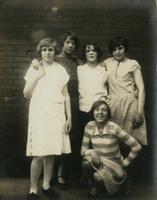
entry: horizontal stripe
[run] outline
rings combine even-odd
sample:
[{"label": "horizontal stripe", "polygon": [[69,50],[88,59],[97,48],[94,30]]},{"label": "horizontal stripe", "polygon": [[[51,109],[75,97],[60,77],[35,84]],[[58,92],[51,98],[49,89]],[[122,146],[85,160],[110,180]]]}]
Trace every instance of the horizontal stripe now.
[{"label": "horizontal stripe", "polygon": [[84,136],[83,138],[83,142],[84,140],[89,141],[90,141],[90,138],[88,136]]},{"label": "horizontal stripe", "polygon": [[93,143],[93,147],[96,148],[104,148],[105,149],[106,148],[110,149],[111,148],[119,148],[119,145],[116,143],[118,142],[109,144],[103,143]]},{"label": "horizontal stripe", "polygon": [[126,141],[127,145],[128,145],[132,147],[137,146],[137,143],[133,137],[128,137],[130,138]]},{"label": "horizontal stripe", "polygon": [[129,157],[132,159],[133,159],[138,155],[131,152],[128,156]]},{"label": "horizontal stripe", "polygon": [[[121,155],[119,154],[119,151],[116,150],[116,151],[113,151],[113,152],[108,152],[108,153],[105,153],[105,152],[99,152],[96,150],[100,156],[106,156],[111,158],[117,157],[117,155]],[[119,157],[119,156],[118,156]]]},{"label": "horizontal stripe", "polygon": [[127,143],[129,141],[130,137],[131,136],[124,134],[126,135],[117,135],[122,137],[119,138],[121,139],[125,142]]},{"label": "horizontal stripe", "polygon": [[141,146],[136,144],[133,148],[132,146],[132,151],[134,152],[138,152],[142,149]]},{"label": "horizontal stripe", "polygon": [[114,144],[118,142],[116,138],[111,138],[113,139],[107,138],[102,138],[98,137],[100,138],[93,138],[91,139],[93,144]]}]

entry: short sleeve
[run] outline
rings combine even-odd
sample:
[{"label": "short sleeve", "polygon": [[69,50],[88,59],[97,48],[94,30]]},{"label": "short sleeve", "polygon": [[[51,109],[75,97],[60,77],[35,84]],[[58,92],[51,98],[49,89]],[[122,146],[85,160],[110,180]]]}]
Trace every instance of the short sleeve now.
[{"label": "short sleeve", "polygon": [[141,66],[139,64],[136,60],[131,60],[130,70],[128,71],[133,72],[137,69],[141,70]]},{"label": "short sleeve", "polygon": [[77,74],[79,74],[82,66],[80,65],[78,65],[77,68]]},{"label": "short sleeve", "polygon": [[68,82],[70,78],[69,75],[63,66],[59,65],[62,67],[62,77],[63,85],[65,86]]}]

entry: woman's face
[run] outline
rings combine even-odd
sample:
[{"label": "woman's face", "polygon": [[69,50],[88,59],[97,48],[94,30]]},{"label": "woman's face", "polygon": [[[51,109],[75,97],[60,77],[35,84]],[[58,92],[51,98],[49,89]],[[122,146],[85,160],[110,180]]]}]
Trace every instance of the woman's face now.
[{"label": "woman's face", "polygon": [[115,50],[114,48],[112,55],[113,53],[113,57],[116,59],[114,60],[121,61],[125,58],[126,53],[125,55],[125,47],[122,45],[115,47]]},{"label": "woman's face", "polygon": [[64,42],[63,49],[63,51],[67,54],[72,54],[76,48],[76,44],[75,41],[70,38],[70,36],[68,36]]},{"label": "woman's face", "polygon": [[87,61],[87,62],[91,62],[92,63],[97,62],[97,52],[95,51],[95,47],[92,45],[87,45],[85,49],[85,53]]},{"label": "woman's face", "polygon": [[47,46],[43,46],[41,50],[41,55],[43,62],[50,63],[52,63],[54,60],[55,52],[55,48],[53,44],[51,44]]},{"label": "woman's face", "polygon": [[97,123],[101,123],[101,124],[107,121],[108,119],[108,108],[106,104],[102,104],[96,108],[95,109],[93,114],[94,116],[94,118]]}]

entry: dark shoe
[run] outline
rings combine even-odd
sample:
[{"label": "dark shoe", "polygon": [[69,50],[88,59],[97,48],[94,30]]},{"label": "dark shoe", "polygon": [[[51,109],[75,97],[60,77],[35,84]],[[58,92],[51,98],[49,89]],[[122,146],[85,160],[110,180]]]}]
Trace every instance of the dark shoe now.
[{"label": "dark shoe", "polygon": [[27,197],[27,200],[39,200],[40,198],[38,197],[40,196],[34,193],[29,193]]},{"label": "dark shoe", "polygon": [[60,190],[67,190],[68,188],[68,187],[67,183],[58,183],[58,186]]},{"label": "dark shoe", "polygon": [[98,200],[97,195],[93,195],[89,194],[88,196],[88,200],[97,200],[97,198]]},{"label": "dark shoe", "polygon": [[96,187],[91,187],[89,192],[88,199],[89,200],[96,200],[97,198],[97,191]]},{"label": "dark shoe", "polygon": [[47,196],[50,200],[59,200],[59,196],[58,193],[57,193],[52,189],[50,188],[46,190],[42,188],[42,190],[43,194]]},{"label": "dark shoe", "polygon": [[121,196],[129,196],[132,192],[132,191],[130,183],[126,182],[124,182],[118,193],[120,197]]},{"label": "dark shoe", "polygon": [[66,182],[65,178],[64,178],[61,176],[59,176],[58,179],[58,185],[59,189],[63,190],[67,190],[68,188],[68,186]]},{"label": "dark shoe", "polygon": [[127,184],[124,191],[124,196],[128,196],[132,193],[131,188],[129,184]]}]

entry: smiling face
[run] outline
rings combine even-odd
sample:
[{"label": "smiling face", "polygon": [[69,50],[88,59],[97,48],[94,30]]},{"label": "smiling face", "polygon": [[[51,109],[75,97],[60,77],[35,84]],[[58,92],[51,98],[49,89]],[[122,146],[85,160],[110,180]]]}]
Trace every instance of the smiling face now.
[{"label": "smiling face", "polygon": [[99,105],[99,106],[95,108],[93,113],[95,121],[98,123],[102,124],[106,122],[107,122],[108,118],[108,108],[106,104],[103,104]]},{"label": "smiling face", "polygon": [[43,62],[49,63],[53,63],[55,54],[55,44],[50,43],[49,45],[45,46],[44,45],[41,49],[41,55]]},{"label": "smiling face", "polygon": [[115,59],[116,60],[120,62],[120,61],[124,61],[122,60],[124,59],[126,54],[125,53],[125,47],[122,45],[118,45],[120,46],[115,47],[115,49],[114,49],[112,54]]},{"label": "smiling face", "polygon": [[74,40],[73,41],[69,35],[65,40],[64,43],[63,48],[62,48],[65,53],[68,54],[72,54],[76,48],[76,44]]},{"label": "smiling face", "polygon": [[94,46],[92,45],[87,45],[85,49],[85,53],[87,62],[91,62],[92,63],[97,62],[97,56],[98,56]]}]

